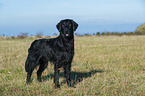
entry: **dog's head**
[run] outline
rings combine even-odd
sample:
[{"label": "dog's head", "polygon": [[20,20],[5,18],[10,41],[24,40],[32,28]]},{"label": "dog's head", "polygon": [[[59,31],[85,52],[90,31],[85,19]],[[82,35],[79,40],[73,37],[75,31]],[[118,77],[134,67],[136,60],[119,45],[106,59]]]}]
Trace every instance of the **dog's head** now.
[{"label": "dog's head", "polygon": [[62,32],[60,33],[66,37],[74,36],[73,35],[74,31],[77,29],[78,25],[76,22],[70,19],[64,19],[66,20],[61,20],[56,26],[59,31],[60,32]]}]

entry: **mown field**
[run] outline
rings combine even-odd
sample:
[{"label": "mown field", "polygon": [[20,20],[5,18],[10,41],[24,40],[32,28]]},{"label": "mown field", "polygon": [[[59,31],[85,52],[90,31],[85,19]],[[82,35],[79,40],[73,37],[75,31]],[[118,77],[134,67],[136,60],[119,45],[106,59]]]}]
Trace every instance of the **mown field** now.
[{"label": "mown field", "polygon": [[54,69],[53,65],[49,64],[48,68],[43,72],[42,77],[43,82],[41,83],[38,82],[36,76],[36,72],[38,68],[33,72],[32,79],[32,83],[28,85],[25,84],[26,74],[24,65],[26,58],[27,54],[27,50],[34,39],[26,38],[28,39],[5,39],[1,38],[0,41],[0,96],[9,95],[17,96],[20,95],[28,96],[35,95],[42,96],[40,95],[65,96],[84,96],[102,95],[119,96],[117,95],[124,96],[128,96],[135,95],[133,96],[145,95],[145,36],[123,36],[119,37],[115,36],[107,36],[101,37],[92,36],[84,37],[75,37],[75,54],[74,59],[72,63],[72,82],[77,88],[72,88],[68,87],[65,81],[63,71],[62,69],[60,75],[60,79],[61,89],[55,89],[53,83]]}]

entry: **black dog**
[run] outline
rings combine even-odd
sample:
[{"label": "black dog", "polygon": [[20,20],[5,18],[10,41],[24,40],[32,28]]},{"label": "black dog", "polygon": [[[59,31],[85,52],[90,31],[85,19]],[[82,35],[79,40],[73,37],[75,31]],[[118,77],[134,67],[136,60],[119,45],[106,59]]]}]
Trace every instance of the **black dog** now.
[{"label": "black dog", "polygon": [[71,64],[74,54],[74,31],[77,29],[78,25],[77,23],[72,20],[68,19],[64,19],[66,20],[61,20],[56,26],[60,33],[60,34],[57,38],[47,39],[42,39],[36,40],[33,42],[28,50],[28,56],[25,63],[25,69],[27,73],[27,77],[26,82],[29,83],[30,81],[31,75],[33,71],[36,67],[37,65],[41,65],[40,66],[37,72],[37,77],[38,81],[42,82],[41,77],[41,75],[44,70],[47,66],[49,61],[53,63],[55,67],[54,66],[55,73],[54,78],[55,88],[60,87],[59,82],[59,68],[63,67],[64,68],[64,72],[66,77],[67,85],[73,87],[73,84],[71,84],[70,75],[71,68]]}]

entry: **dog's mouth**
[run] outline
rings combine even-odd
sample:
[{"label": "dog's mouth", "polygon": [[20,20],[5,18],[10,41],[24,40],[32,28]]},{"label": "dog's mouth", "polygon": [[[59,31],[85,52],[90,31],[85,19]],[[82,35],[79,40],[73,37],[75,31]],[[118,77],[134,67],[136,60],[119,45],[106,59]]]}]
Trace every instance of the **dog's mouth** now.
[{"label": "dog's mouth", "polygon": [[69,31],[66,31],[65,34],[66,37],[70,36],[69,35]]},{"label": "dog's mouth", "polygon": [[66,34],[67,38],[69,35],[67,32]]}]

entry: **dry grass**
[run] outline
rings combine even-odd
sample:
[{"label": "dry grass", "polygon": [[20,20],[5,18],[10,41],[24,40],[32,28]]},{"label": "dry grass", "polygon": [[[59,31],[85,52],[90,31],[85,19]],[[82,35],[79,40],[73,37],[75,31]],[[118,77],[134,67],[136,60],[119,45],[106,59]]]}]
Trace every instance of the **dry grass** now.
[{"label": "dry grass", "polygon": [[63,95],[67,96],[74,95],[84,95],[122,95],[120,96],[127,95],[127,96],[134,95],[145,95],[145,40],[145,36],[127,36],[117,37],[110,36],[100,37],[90,36],[86,37],[75,37],[75,56],[72,65],[72,81],[77,88],[69,88],[66,84],[65,79],[62,72],[60,77],[61,89],[54,89],[53,78],[54,74],[53,73],[53,65],[49,64],[48,68],[44,71],[42,77],[44,82],[40,83],[36,81],[36,70],[32,74],[33,82],[29,85],[25,85],[26,73],[24,68],[24,64],[27,54],[27,50],[34,38],[28,39],[30,38],[24,39],[0,39],[0,95],[30,95]]}]

